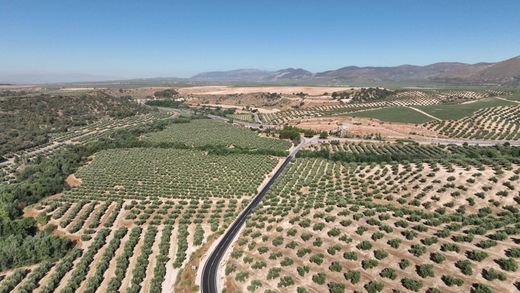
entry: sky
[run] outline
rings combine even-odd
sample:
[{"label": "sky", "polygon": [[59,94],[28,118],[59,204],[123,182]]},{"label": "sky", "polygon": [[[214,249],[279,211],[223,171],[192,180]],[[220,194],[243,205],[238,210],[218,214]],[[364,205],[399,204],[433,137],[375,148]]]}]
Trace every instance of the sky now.
[{"label": "sky", "polygon": [[470,63],[499,61],[520,55],[520,1],[516,0],[360,0],[356,1],[310,0],[256,0],[168,1],[62,0],[0,0],[0,83],[24,80],[106,79],[160,77],[188,77],[200,72],[244,68],[274,70],[291,67],[317,72],[351,65],[364,66],[392,66],[404,64],[422,65],[444,61],[454,61]]}]

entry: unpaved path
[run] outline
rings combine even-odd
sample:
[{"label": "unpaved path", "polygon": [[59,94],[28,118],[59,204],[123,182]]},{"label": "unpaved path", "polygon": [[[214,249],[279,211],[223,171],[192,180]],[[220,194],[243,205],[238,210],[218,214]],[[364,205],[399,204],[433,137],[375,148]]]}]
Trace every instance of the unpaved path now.
[{"label": "unpaved path", "polygon": [[501,97],[494,97],[497,99],[509,102],[514,102],[512,103],[520,104],[520,101],[512,100]]},{"label": "unpaved path", "polygon": [[406,107],[422,114],[431,118],[438,121],[442,121],[441,119],[432,115],[417,108],[410,106]]}]

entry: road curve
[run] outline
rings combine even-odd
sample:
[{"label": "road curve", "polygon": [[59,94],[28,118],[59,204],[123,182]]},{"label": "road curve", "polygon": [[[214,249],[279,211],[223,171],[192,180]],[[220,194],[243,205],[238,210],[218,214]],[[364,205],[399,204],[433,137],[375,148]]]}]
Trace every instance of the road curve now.
[{"label": "road curve", "polygon": [[243,211],[241,213],[237,219],[227,230],[222,238],[206,261],[203,268],[201,281],[202,293],[218,293],[217,282],[217,277],[220,263],[229,246],[237,235],[249,215],[263,198],[270,187],[288,164],[293,159],[296,154],[307,142],[307,141],[304,137],[302,143],[295,147],[286,158],[281,166],[276,171],[266,184]]}]

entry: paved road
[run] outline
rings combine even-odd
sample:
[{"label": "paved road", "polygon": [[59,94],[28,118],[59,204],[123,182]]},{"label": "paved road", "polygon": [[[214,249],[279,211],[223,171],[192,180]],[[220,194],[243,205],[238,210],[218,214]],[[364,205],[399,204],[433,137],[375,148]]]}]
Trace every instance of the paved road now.
[{"label": "paved road", "polygon": [[317,136],[309,139],[302,138],[302,142],[297,146],[291,150],[290,154],[286,158],[282,165],[276,170],[274,174],[267,183],[243,211],[235,221],[228,229],[207,260],[204,265],[202,273],[202,293],[217,293],[218,291],[217,283],[218,271],[222,258],[245,222],[247,218],[263,198],[270,187],[299,150],[301,150],[305,144],[315,141],[318,137]]}]

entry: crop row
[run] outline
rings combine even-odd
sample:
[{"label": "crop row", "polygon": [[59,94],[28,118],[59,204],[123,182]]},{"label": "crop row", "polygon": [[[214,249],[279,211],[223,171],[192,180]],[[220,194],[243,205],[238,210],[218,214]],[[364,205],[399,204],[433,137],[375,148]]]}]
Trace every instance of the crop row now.
[{"label": "crop row", "polygon": [[485,108],[478,111],[471,116],[456,120],[431,121],[426,124],[426,128],[436,131],[445,136],[452,137],[470,139],[505,140],[516,140],[520,139],[520,106],[503,106],[497,107]]},{"label": "crop row", "polygon": [[[369,292],[387,290],[440,292],[454,290],[493,290],[497,292],[511,292],[519,285],[517,274],[520,248],[514,240],[520,233],[520,214],[512,195],[500,201],[500,208],[493,211],[485,200],[473,207],[451,209],[416,208],[408,203],[407,192],[414,192],[412,181],[416,175],[435,173],[431,180],[440,180],[436,185],[440,188],[448,182],[461,185],[474,174],[481,173],[482,181],[495,177],[501,182],[514,180],[515,172],[520,172],[518,166],[513,165],[491,169],[485,166],[480,170],[450,165],[404,164],[345,164],[319,159],[298,159],[282,173],[247,223],[235,246],[226,266],[226,286],[252,291],[262,288],[263,292],[289,291],[306,292],[344,292],[363,288]],[[371,185],[376,185],[384,195],[385,184],[390,187],[392,196],[406,196],[407,203],[378,197]],[[419,189],[431,183],[416,181]],[[492,183],[492,190],[501,190],[500,185]],[[460,189],[462,195],[471,192],[469,187],[467,192]]]}]

